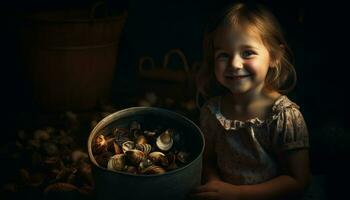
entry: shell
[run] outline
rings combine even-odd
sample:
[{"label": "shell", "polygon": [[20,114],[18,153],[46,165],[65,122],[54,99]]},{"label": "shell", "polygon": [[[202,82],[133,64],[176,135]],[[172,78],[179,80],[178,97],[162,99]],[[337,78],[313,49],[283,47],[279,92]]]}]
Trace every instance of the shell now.
[{"label": "shell", "polygon": [[153,165],[152,161],[148,159],[146,159],[142,160],[139,164],[139,167],[140,171],[141,171],[152,165]]},{"label": "shell", "polygon": [[95,143],[99,145],[102,145],[106,143],[106,141],[104,135],[100,134],[102,135],[98,135],[95,140]]},{"label": "shell", "polygon": [[144,136],[145,135],[148,137],[152,137],[156,135],[156,132],[154,131],[149,131],[145,130],[144,132]]},{"label": "shell", "polygon": [[123,143],[129,140],[130,140],[129,137],[129,130],[125,128],[116,128],[115,130],[114,128],[113,135],[115,136],[115,140],[119,146],[122,146]]},{"label": "shell", "polygon": [[162,165],[163,166],[168,166],[169,164],[169,162],[167,158],[164,153],[160,152],[156,152],[158,151],[154,152],[153,152],[148,155],[148,157],[153,163]]},{"label": "shell", "polygon": [[169,170],[173,170],[178,168],[178,164],[177,166],[176,162],[171,162],[173,163],[170,163],[168,167],[165,169]]},{"label": "shell", "polygon": [[37,187],[41,185],[44,182],[45,178],[45,174],[41,173],[30,173],[28,170],[24,169],[20,169],[19,172],[21,178],[24,184],[31,186]]},{"label": "shell", "polygon": [[53,156],[51,157],[47,157],[43,160],[42,165],[44,168],[50,171],[60,170],[64,167],[64,163],[63,163],[62,159],[59,159],[61,158],[57,156]]},{"label": "shell", "polygon": [[136,167],[134,166],[125,166],[124,171],[129,173],[136,174],[137,174],[138,171]]},{"label": "shell", "polygon": [[125,163],[125,155],[123,154],[117,154],[119,155],[115,155],[110,158],[107,165],[107,169],[114,171],[120,171],[124,169]]},{"label": "shell", "polygon": [[70,175],[75,174],[77,173],[75,172],[79,171],[75,168],[69,167],[70,168],[66,167],[64,168],[58,172],[58,174],[56,176],[56,180],[60,182],[67,182],[67,178],[68,179]]},{"label": "shell", "polygon": [[87,160],[88,158],[88,154],[80,150],[76,150],[72,152],[71,155],[71,159],[73,163],[75,163],[82,160]]},{"label": "shell", "polygon": [[44,154],[47,156],[58,156],[60,153],[60,151],[58,147],[55,143],[51,142],[44,142],[41,146],[42,149]]},{"label": "shell", "polygon": [[127,141],[123,143],[122,146],[122,150],[124,153],[135,148],[135,143],[132,141]]},{"label": "shell", "polygon": [[136,121],[132,121],[129,125],[129,132],[130,130],[129,137],[130,139],[134,139],[141,135],[142,135],[141,126],[141,124],[140,123]]},{"label": "shell", "polygon": [[188,152],[181,151],[177,153],[177,158],[181,163],[185,164],[189,163],[190,155]]},{"label": "shell", "polygon": [[141,172],[144,174],[162,174],[166,172],[166,170],[159,166],[153,165],[152,165],[148,167]]},{"label": "shell", "polygon": [[78,172],[77,174],[79,181],[83,182],[85,186],[93,186],[94,184],[94,178],[92,172],[92,167],[90,163],[88,162],[83,162],[85,163],[81,163],[77,170],[78,170],[79,174]]},{"label": "shell", "polygon": [[149,144],[136,144],[136,149],[141,151],[146,155],[147,155],[151,152],[152,148],[153,147]]},{"label": "shell", "polygon": [[117,155],[118,154],[122,154],[123,152],[121,147],[115,142],[113,144],[114,149],[114,153]]},{"label": "shell", "polygon": [[163,151],[168,151],[173,145],[173,140],[172,136],[171,131],[172,130],[168,129],[166,131],[161,134],[161,135],[157,137],[156,144],[159,149]]},{"label": "shell", "polygon": [[35,140],[39,140],[43,141],[48,140],[50,139],[50,135],[49,132],[48,132],[44,130],[38,129],[40,130],[36,130],[34,133],[34,138]]},{"label": "shell", "polygon": [[124,153],[122,149],[118,144],[117,142],[113,142],[113,148],[112,152],[114,152],[117,156],[117,154],[121,154]]},{"label": "shell", "polygon": [[107,151],[107,142],[104,136],[104,135],[101,134],[96,137],[94,142],[92,146],[92,151],[97,154]]},{"label": "shell", "polygon": [[115,137],[105,136],[105,139],[107,143],[107,150],[111,152],[114,152],[114,143],[116,143],[116,141]]},{"label": "shell", "polygon": [[130,136],[128,137],[132,138],[136,138],[136,139],[141,136],[143,136],[143,132],[141,130],[137,129],[130,131]]},{"label": "shell", "polygon": [[55,183],[48,186],[44,189],[43,195],[43,199],[58,199],[56,198],[65,199],[79,199],[83,198],[83,196],[80,191],[79,188],[72,184],[66,183]]},{"label": "shell", "polygon": [[138,166],[141,161],[146,158],[145,154],[141,151],[140,150],[132,149],[133,150],[126,151],[125,154],[129,162],[135,166]]},{"label": "shell", "polygon": [[168,170],[172,170],[178,168],[178,166],[176,162],[176,154],[173,152],[171,152],[166,155],[169,162],[169,167],[168,165],[166,169]]},{"label": "shell", "polygon": [[112,158],[113,154],[109,152],[105,152],[103,153],[95,156],[95,158],[96,162],[101,166],[106,168],[109,160],[111,156]]},{"label": "shell", "polygon": [[140,135],[136,137],[135,143],[138,144],[144,144],[148,143],[146,137],[144,135]]}]

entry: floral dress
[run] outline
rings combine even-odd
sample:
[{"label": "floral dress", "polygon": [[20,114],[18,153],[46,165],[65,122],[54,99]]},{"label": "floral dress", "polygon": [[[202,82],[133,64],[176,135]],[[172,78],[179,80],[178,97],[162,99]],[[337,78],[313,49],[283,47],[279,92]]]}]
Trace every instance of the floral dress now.
[{"label": "floral dress", "polygon": [[281,152],[288,150],[307,148],[309,147],[309,138],[306,124],[297,104],[288,99],[286,95],[282,95],[274,102],[269,116],[263,120],[258,118],[243,121],[228,119],[221,113],[220,108],[221,97],[215,97],[211,99],[201,108],[200,125],[206,139],[206,143],[213,145],[217,159],[217,164],[221,177],[223,181],[238,185],[253,184],[264,182],[279,175],[279,170],[277,164],[277,159]]}]

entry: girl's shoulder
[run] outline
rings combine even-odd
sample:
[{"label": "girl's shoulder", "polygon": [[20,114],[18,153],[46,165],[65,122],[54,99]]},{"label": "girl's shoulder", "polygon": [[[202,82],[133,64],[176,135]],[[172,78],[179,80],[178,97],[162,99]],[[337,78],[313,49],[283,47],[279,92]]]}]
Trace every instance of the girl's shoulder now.
[{"label": "girl's shoulder", "polygon": [[286,96],[282,96],[277,99],[272,109],[273,115],[268,124],[270,124],[270,130],[273,130],[273,135],[272,137],[274,142],[275,150],[278,151],[290,150],[300,148],[308,148],[309,146],[308,130],[303,116],[299,109],[300,108],[296,103],[292,101]]},{"label": "girl's shoulder", "polygon": [[209,98],[211,99],[206,100],[204,104],[201,107],[201,113],[205,114],[204,113],[208,114],[210,113],[214,114],[218,112],[219,111],[219,107],[221,96],[216,96],[214,97]]},{"label": "girl's shoulder", "polygon": [[272,107],[271,111],[272,115],[276,115],[281,113],[282,112],[290,111],[295,110],[299,110],[300,108],[296,103],[291,100],[285,95],[280,95],[275,101]]},{"label": "girl's shoulder", "polygon": [[218,112],[218,108],[217,103],[218,103],[220,98],[218,97],[213,97],[206,101],[205,102],[200,108],[200,117],[199,119],[201,128],[202,127],[207,127],[207,128],[212,126],[215,124],[217,124],[217,117],[216,113]]}]

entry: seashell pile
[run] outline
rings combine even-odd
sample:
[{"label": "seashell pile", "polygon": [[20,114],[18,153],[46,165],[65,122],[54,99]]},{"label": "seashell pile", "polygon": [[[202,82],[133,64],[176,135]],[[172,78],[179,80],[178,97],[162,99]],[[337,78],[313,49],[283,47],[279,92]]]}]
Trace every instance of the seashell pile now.
[{"label": "seashell pile", "polygon": [[112,171],[117,171],[135,174],[161,174],[178,168],[184,166],[190,162],[190,158],[191,156],[188,150],[186,150],[186,140],[182,132],[169,128],[163,130],[159,128],[153,130],[143,129],[140,123],[136,121],[132,121],[129,125],[129,128],[119,127],[114,128],[109,134],[103,133],[100,134],[95,137],[92,144],[92,152],[96,161],[99,165]]}]

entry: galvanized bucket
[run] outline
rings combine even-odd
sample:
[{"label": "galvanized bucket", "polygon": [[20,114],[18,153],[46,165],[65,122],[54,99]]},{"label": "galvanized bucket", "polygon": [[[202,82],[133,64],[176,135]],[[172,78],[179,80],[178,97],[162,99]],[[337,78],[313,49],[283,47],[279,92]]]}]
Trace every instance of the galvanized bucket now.
[{"label": "galvanized bucket", "polygon": [[[90,159],[93,164],[93,173],[95,180],[95,191],[96,199],[126,199],[130,200],[135,199],[156,199],[179,200],[185,199],[187,194],[193,189],[200,184],[201,180],[202,164],[202,159],[204,148],[204,138],[202,133],[198,127],[189,119],[181,115],[171,111],[159,108],[145,107],[134,107],[119,111],[108,116],[99,122],[91,132],[88,141],[88,151]],[[102,132],[110,132],[115,127],[127,127],[131,122],[136,120],[143,124],[154,125],[160,125],[166,127],[173,127],[182,130],[186,135],[186,139],[191,144],[189,148],[190,152],[193,156],[191,162],[185,166],[159,175],[138,175],[121,172],[110,171],[98,165],[92,153],[92,142],[96,135]]]}]

